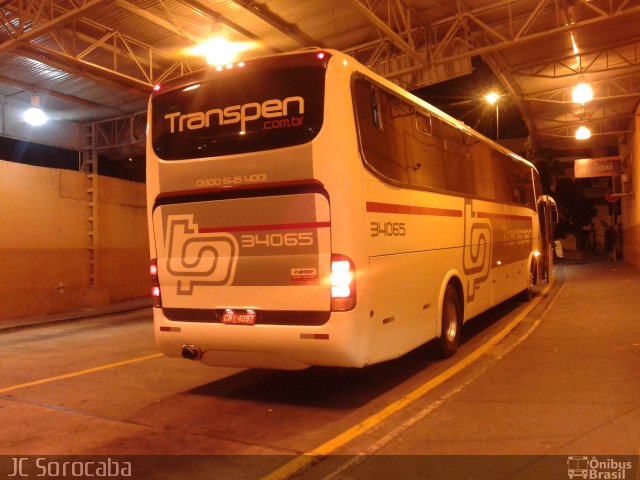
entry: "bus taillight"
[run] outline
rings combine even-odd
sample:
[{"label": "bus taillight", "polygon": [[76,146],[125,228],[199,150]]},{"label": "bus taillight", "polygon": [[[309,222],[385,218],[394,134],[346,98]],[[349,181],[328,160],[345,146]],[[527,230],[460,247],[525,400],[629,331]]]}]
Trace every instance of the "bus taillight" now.
[{"label": "bus taillight", "polygon": [[158,273],[157,259],[152,259],[150,263],[150,274],[152,282],[151,296],[152,296],[153,307],[160,308],[162,307],[161,294],[159,282]]},{"label": "bus taillight", "polygon": [[356,276],[355,267],[351,259],[343,255],[333,254],[331,260],[331,311],[347,311],[353,309],[356,304],[356,291],[355,280]]}]

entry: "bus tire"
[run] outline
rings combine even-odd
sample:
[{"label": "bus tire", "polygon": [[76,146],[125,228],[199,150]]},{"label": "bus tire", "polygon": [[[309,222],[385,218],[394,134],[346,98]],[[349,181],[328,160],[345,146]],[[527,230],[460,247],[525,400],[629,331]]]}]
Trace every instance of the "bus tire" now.
[{"label": "bus tire", "polygon": [[528,282],[527,288],[520,292],[518,299],[522,302],[526,302],[530,301],[533,297],[533,287],[537,282],[537,265],[535,261],[532,261],[530,266]]},{"label": "bus tire", "polygon": [[460,341],[462,321],[462,309],[459,295],[455,287],[450,283],[445,290],[442,307],[441,322],[441,329],[439,337],[440,352],[443,357],[450,357],[454,355],[458,348]]}]

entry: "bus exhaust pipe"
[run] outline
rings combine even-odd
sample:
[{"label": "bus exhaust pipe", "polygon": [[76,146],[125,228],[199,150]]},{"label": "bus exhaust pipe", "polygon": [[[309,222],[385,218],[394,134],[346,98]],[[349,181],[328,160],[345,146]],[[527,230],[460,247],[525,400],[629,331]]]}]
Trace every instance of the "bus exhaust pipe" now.
[{"label": "bus exhaust pipe", "polygon": [[194,345],[183,345],[181,352],[183,358],[190,360],[198,360],[202,358],[202,352],[200,348]]}]

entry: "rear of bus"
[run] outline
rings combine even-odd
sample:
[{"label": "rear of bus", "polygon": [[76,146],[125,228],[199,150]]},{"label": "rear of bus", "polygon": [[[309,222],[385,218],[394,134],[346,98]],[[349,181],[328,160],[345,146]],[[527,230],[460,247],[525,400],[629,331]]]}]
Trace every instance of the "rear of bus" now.
[{"label": "rear of bus", "polygon": [[314,50],[243,62],[181,78],[178,83],[163,86],[150,98],[147,155],[147,184],[156,343],[166,355],[197,360],[209,365],[295,369],[316,365],[364,366],[367,339],[357,292],[356,264],[366,264],[367,252],[346,256],[361,240],[364,223],[360,182],[361,169],[350,97],[350,74],[346,61],[329,52]]}]

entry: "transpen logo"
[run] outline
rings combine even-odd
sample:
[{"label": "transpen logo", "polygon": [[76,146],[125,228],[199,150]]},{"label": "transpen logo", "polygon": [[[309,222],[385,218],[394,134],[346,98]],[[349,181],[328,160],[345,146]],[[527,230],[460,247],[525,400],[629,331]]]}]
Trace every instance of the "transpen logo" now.
[{"label": "transpen logo", "polygon": [[178,278],[177,285],[177,295],[192,295],[195,285],[208,285],[219,286],[232,284],[235,273],[238,253],[238,245],[236,239],[228,233],[214,233],[200,234],[192,214],[186,215],[168,215],[167,222],[165,245],[167,246],[167,269],[170,274]]},{"label": "transpen logo", "polygon": [[475,292],[489,277],[492,243],[492,233],[491,224],[487,222],[477,220],[475,212],[473,210],[471,200],[466,200],[465,205],[465,237],[463,257],[463,268],[465,273],[469,278],[467,288],[467,301],[473,301],[475,298]]},{"label": "transpen logo", "polygon": [[[188,113],[176,112],[164,115],[164,119],[169,121],[170,133],[181,132],[188,130],[195,130],[211,127],[215,125],[219,126],[240,123],[240,132],[245,132],[247,123],[262,119],[267,119],[263,124],[263,129],[271,129],[301,126],[304,112],[304,98],[297,96],[293,96],[282,99],[270,99],[261,103],[255,102],[218,108],[212,108],[208,110]],[[294,111],[300,116],[293,116]]]}]

